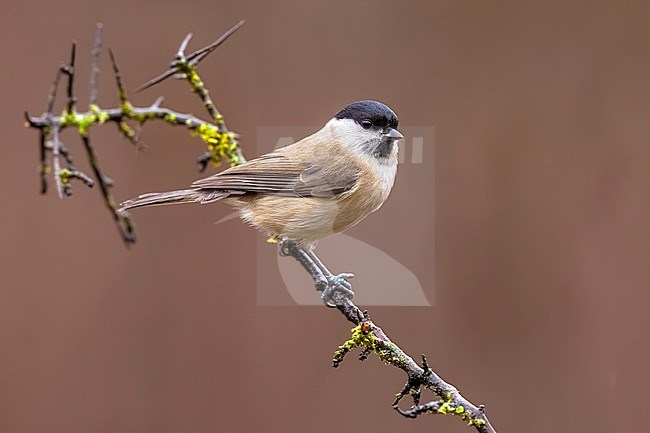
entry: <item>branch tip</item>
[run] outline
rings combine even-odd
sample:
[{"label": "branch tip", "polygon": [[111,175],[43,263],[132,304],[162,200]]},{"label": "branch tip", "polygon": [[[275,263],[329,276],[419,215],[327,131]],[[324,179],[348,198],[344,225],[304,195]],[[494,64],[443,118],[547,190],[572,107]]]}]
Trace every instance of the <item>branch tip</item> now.
[{"label": "branch tip", "polygon": [[33,122],[30,115],[28,111],[24,111],[24,116],[26,121],[24,125],[26,127],[30,127],[41,128],[40,126],[36,126]]},{"label": "branch tip", "polygon": [[73,40],[72,44],[70,62],[70,66],[74,67],[76,55],[76,46],[77,42]]},{"label": "branch tip", "polygon": [[68,114],[74,111],[76,99],[73,93],[73,89],[75,70],[76,48],[76,40],[72,45],[70,61],[69,65],[65,65],[61,68],[61,72],[66,74],[68,78],[67,95],[67,103],[66,105]]},{"label": "branch tip", "polygon": [[430,370],[430,368],[427,362],[427,359],[425,354],[423,354],[421,355],[422,359],[422,367],[425,372]]},{"label": "branch tip", "polygon": [[241,20],[212,43],[194,52],[187,56],[187,60],[193,65],[196,65],[201,62],[204,58],[227,40],[231,36],[245,24],[245,20]]},{"label": "branch tip", "polygon": [[176,58],[181,60],[184,56],[185,51],[190,41],[193,36],[193,32],[189,32],[182,41],[177,53]]},{"label": "branch tip", "polygon": [[98,92],[97,82],[100,71],[100,59],[99,59],[102,43],[102,34],[103,26],[100,22],[96,24],[95,38],[93,43],[93,47],[91,51],[91,67],[89,83],[90,90],[89,95],[89,101],[90,105],[96,105],[97,102]]}]

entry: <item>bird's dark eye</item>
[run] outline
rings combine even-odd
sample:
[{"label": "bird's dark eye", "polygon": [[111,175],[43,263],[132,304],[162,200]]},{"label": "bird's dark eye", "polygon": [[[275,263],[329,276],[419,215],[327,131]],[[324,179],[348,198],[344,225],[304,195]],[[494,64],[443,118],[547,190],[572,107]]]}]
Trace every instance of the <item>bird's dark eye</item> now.
[{"label": "bird's dark eye", "polygon": [[373,123],[372,121],[368,119],[365,119],[361,121],[360,124],[364,129],[369,129],[373,127]]}]

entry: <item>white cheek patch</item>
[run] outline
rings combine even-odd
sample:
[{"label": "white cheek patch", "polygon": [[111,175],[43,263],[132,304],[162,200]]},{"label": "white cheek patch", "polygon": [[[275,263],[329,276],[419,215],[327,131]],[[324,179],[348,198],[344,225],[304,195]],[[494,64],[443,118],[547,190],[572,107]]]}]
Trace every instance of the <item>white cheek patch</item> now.
[{"label": "white cheek patch", "polygon": [[381,139],[381,134],[377,131],[366,130],[351,119],[332,119],[327,124],[331,132],[332,136],[344,146],[356,150],[360,153],[371,154],[376,147]]}]

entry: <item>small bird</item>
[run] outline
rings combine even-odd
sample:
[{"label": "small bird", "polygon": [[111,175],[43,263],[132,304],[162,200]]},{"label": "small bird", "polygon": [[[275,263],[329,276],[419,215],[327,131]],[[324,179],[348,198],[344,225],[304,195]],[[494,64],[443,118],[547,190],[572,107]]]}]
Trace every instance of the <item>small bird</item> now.
[{"label": "small bird", "polygon": [[[327,286],[344,286],[351,274],[332,275],[312,253],[319,240],[353,226],[381,207],[393,187],[398,163],[398,149],[396,141],[404,137],[398,130],[398,118],[390,108],[378,101],[364,100],[351,103],[342,109],[317,132],[297,142],[195,182],[187,189],[158,193],[148,193],[122,203],[121,211],[139,207],[194,202],[204,204],[221,201],[238,209],[241,219],[275,239],[292,241],[317,263],[327,279],[316,287],[324,291]],[[323,293],[324,301],[332,295]]]}]

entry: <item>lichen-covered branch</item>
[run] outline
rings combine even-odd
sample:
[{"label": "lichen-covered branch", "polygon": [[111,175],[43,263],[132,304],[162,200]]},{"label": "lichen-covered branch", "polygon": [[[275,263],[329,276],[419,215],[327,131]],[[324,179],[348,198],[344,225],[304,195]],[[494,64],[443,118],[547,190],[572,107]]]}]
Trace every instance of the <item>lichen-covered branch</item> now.
[{"label": "lichen-covered branch", "polygon": [[[206,121],[189,114],[176,112],[160,106],[164,98],[159,98],[148,107],[135,107],[128,99],[114,54],[110,49],[109,52],[121,105],[114,108],[101,108],[98,103],[99,56],[102,44],[102,24],[97,25],[91,57],[92,61],[90,79],[89,105],[86,111],[77,111],[74,91],[76,44],[72,46],[70,62],[59,67],[49,92],[45,112],[39,116],[25,115],[28,126],[39,130],[39,171],[41,182],[41,193],[47,193],[47,175],[52,174],[60,198],[72,194],[71,180],[78,179],[90,187],[98,184],[104,203],[116,223],[124,242],[128,244],[135,241],[134,228],[130,216],[126,213],[119,212],[110,190],[113,182],[105,177],[90,139],[90,128],[109,122],[115,123],[121,135],[138,147],[143,146],[139,132],[146,122],[155,119],[186,127],[192,135],[200,138],[206,143],[208,150],[197,159],[202,172],[210,162],[217,166],[226,158],[232,166],[245,161],[239,146],[236,133],[228,130],[222,115],[218,111],[196,69],[197,65],[243,25],[243,20],[221,36],[217,41],[185,57],[184,51],[189,41],[189,36],[184,40],[168,72],[162,79],[158,77],[144,86],[150,87],[168,76],[178,75],[186,79],[194,92],[198,94],[213,121]],[[76,128],[84,147],[94,178],[75,168],[70,153],[61,140],[61,133],[68,128]],[[53,111],[59,83],[62,76],[67,76],[67,90],[65,108],[61,114],[54,116]],[[138,133],[130,126],[129,121],[137,126]],[[62,166],[61,156],[65,158],[66,166]]]},{"label": "lichen-covered branch", "polygon": [[202,137],[208,144],[208,151],[197,159],[200,166],[200,171],[204,171],[210,161],[218,165],[223,157],[229,158],[231,164],[236,165],[245,161],[235,136],[229,133],[223,117],[212,100],[206,87],[196,71],[196,66],[241,27],[246,21],[242,20],[222,35],[214,42],[186,56],[185,51],[192,36],[191,32],[185,37],[180,46],[174,61],[172,61],[168,70],[136,89],[136,91],[141,91],[161,82],[170,77],[175,76],[186,79],[195,93],[200,97],[204,106],[213,119],[216,130],[206,131]]},{"label": "lichen-covered branch", "polygon": [[[87,133],[92,126],[98,125],[108,122],[122,123],[130,120],[135,122],[139,125],[143,125],[148,121],[155,119],[162,120],[172,125],[186,127],[191,133],[209,144],[218,144],[223,138],[216,125],[189,114],[177,112],[168,108],[160,107],[161,99],[148,106],[142,107],[136,107],[127,102],[125,106],[114,108],[104,108],[96,107],[85,112],[65,113],[55,116],[50,116],[46,114],[39,116],[25,115],[30,127],[49,131],[53,126],[57,126],[61,132],[67,128],[76,128],[80,134]],[[229,130],[226,134],[230,135],[232,140],[236,140],[237,134]],[[230,161],[239,164],[240,160]],[[234,145],[229,142],[229,146]]]},{"label": "lichen-covered branch", "polygon": [[[396,344],[392,342],[380,327],[372,321],[368,312],[358,308],[346,294],[350,292],[345,288],[328,299],[351,322],[356,325],[352,330],[352,337],[344,342],[334,354],[333,367],[338,367],[349,352],[356,348],[362,348],[359,360],[365,360],[370,353],[374,353],[385,363],[403,370],[407,375],[407,382],[397,394],[392,406],[403,416],[413,418],[425,413],[450,414],[458,416],[481,433],[496,433],[486,416],[484,406],[476,406],[463,397],[457,389],[443,380],[428,366],[426,356],[422,356],[422,367],[418,364]],[[323,279],[322,270],[317,266],[308,262],[308,258],[295,243],[285,240],[281,246],[283,254],[290,255],[296,259],[317,283]],[[438,399],[420,406],[422,389],[430,389]],[[398,405],[404,396],[413,397],[413,406],[408,410],[401,410]]]},{"label": "lichen-covered branch", "polygon": [[[352,338],[344,342],[335,353],[333,360],[333,366],[338,367],[343,360],[346,354],[356,347],[362,347],[361,360],[366,359],[369,353],[375,353],[379,359],[388,365],[392,365],[404,371],[407,375],[407,382],[396,396],[392,406],[402,415],[410,418],[414,418],[423,413],[440,414],[450,414],[458,416],[481,433],[496,433],[487,417],[483,406],[476,406],[463,397],[457,389],[440,378],[427,364],[426,357],[422,355],[422,366],[419,365],[396,344],[392,342],[380,327],[373,322],[367,312],[363,312],[348,299],[337,299],[336,305],[346,318],[357,325],[352,330]],[[421,396],[423,388],[431,390],[437,399],[428,403],[420,405]],[[412,396],[414,405],[408,410],[403,410],[398,406],[404,396]]]},{"label": "lichen-covered branch", "polygon": [[[403,388],[396,395],[393,406],[403,416],[414,418],[423,413],[444,414],[450,414],[458,416],[481,433],[496,432],[488,421],[483,405],[476,406],[463,397],[455,387],[447,383],[428,366],[425,355],[422,355],[422,365],[420,366],[396,344],[392,342],[380,328],[370,320],[369,314],[365,313],[364,319],[353,330],[352,338],[344,343],[343,347],[350,344],[356,344],[361,345],[369,352],[377,354],[380,360],[403,370],[407,375],[407,381]],[[423,405],[419,405],[423,389],[430,389],[438,399]],[[403,410],[398,406],[404,396],[411,396],[414,404],[410,410]],[[336,352],[334,362],[337,366],[343,359],[342,349]],[[357,308],[349,301],[351,305],[346,305],[341,311]]]}]

